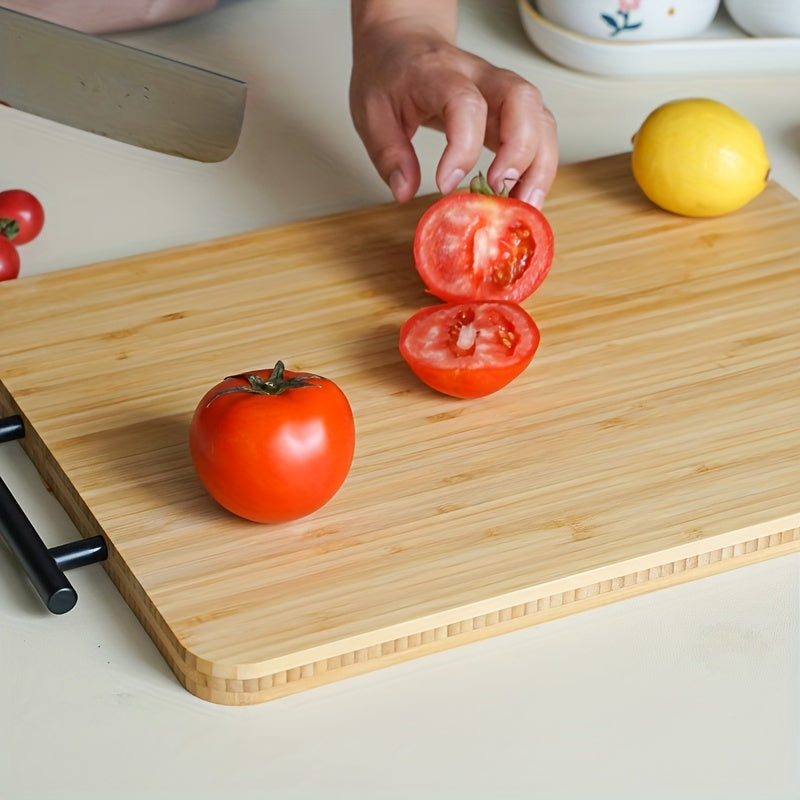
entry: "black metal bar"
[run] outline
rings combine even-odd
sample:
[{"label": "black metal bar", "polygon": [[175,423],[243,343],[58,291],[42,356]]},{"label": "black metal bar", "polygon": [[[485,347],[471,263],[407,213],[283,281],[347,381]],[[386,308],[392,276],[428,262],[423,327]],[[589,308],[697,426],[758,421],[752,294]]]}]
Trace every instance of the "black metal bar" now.
[{"label": "black metal bar", "polygon": [[17,558],[37,592],[49,610],[55,614],[65,613],[75,606],[77,599],[77,593],[61,570],[5,483],[0,478],[0,535]]},{"label": "black metal bar", "polygon": [[106,560],[108,556],[107,546],[104,538],[100,535],[83,539],[49,548],[48,552],[54,560],[59,569],[65,571]]},{"label": "black metal bar", "polygon": [[[61,545],[48,549],[5,483],[0,478],[0,536],[20,563],[33,586],[49,610],[55,614],[62,614],[72,609],[77,601],[77,593],[65,576],[64,571],[105,560],[108,556],[106,541],[101,535]],[[24,425],[20,416],[0,417],[0,443],[24,437]]]},{"label": "black metal bar", "polygon": [[0,418],[0,443],[19,439],[24,436],[24,425],[21,417],[17,415],[6,417]]}]

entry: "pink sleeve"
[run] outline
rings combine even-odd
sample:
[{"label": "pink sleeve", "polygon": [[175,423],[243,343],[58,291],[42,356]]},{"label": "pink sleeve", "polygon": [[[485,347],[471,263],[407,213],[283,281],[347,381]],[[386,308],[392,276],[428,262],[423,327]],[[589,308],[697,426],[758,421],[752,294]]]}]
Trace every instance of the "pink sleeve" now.
[{"label": "pink sleeve", "polygon": [[17,11],[90,33],[105,33],[149,27],[179,20],[212,10],[218,4],[216,0],[20,0],[4,0],[3,6]]}]

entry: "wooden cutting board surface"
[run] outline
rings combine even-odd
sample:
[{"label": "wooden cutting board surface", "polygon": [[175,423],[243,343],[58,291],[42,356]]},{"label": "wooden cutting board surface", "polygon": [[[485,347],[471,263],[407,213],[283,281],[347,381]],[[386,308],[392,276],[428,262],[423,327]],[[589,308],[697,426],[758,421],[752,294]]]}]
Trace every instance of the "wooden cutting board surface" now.
[{"label": "wooden cutting board surface", "polygon": [[[547,206],[558,249],[551,275],[526,305],[542,331],[542,346],[527,372],[499,394],[471,402],[437,395],[415,380],[397,352],[397,329],[416,309],[431,303],[413,267],[411,245],[417,218],[432,198],[360,211],[191,246],[0,284],[0,413],[23,415],[29,456],[85,536],[103,533],[109,542],[108,572],[186,689],[204,699],[227,704],[252,703],[800,547],[800,202],[775,183],[742,211],[719,219],[691,220],[661,212],[642,198],[624,155],[562,167]],[[262,526],[235,518],[210,501],[193,473],[187,445],[188,421],[202,393],[224,375],[272,365],[277,360],[335,379],[350,398],[358,424],[353,471],[336,497],[318,513],[288,525]]]}]

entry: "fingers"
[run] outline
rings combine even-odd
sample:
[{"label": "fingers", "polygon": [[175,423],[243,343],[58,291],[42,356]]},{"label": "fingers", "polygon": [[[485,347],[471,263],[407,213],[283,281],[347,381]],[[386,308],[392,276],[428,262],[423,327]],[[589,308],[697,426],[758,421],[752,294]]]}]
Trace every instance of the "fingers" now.
[{"label": "fingers", "polygon": [[551,187],[557,173],[559,152],[556,122],[552,114],[545,109],[542,117],[539,131],[541,138],[535,157],[529,168],[521,175],[520,180],[513,188],[510,194],[538,208],[542,207],[545,198]]},{"label": "fingers", "polygon": [[507,136],[497,149],[495,158],[487,172],[487,179],[496,191],[504,184],[511,195],[540,208],[554,180],[558,165],[558,139],[555,119],[547,109],[542,109],[538,116],[528,122],[532,132],[527,136],[521,126],[513,125],[502,128]]},{"label": "fingers", "polygon": [[513,196],[540,208],[555,178],[558,164],[558,140],[556,123],[552,114],[543,104],[541,95],[535,87],[513,74],[499,71],[493,74],[490,86],[486,90],[490,95],[502,99],[487,128],[487,144],[495,153],[495,157],[487,172],[487,180],[494,190],[499,192],[506,188]]},{"label": "fingers", "polygon": [[441,117],[447,143],[436,170],[436,183],[441,193],[446,194],[456,189],[468,173],[473,170],[479,159],[484,144],[487,118],[487,104],[484,98],[471,82],[460,78],[458,88],[452,88],[442,106]]},{"label": "fingers", "polygon": [[496,154],[487,171],[487,181],[497,193],[509,188],[511,195],[540,208],[554,179],[558,164],[558,141],[556,123],[535,86],[509,70],[500,69],[445,42],[425,40],[415,49],[380,47],[378,59],[371,48],[356,63],[351,80],[351,115],[371,160],[397,200],[404,203],[415,195],[421,183],[420,167],[411,139],[421,125],[445,132],[446,144],[436,169],[436,184],[443,194],[451,192],[475,169],[485,146]]},{"label": "fingers", "polygon": [[437,184],[443,193],[451,192],[476,165],[484,145],[496,153],[487,173],[487,182],[498,194],[507,188],[513,196],[540,208],[555,177],[558,164],[558,139],[555,118],[544,105],[538,89],[517,75],[482,62],[485,67],[470,79],[463,78],[456,92],[450,85],[450,93],[441,113],[447,144],[437,170]]},{"label": "fingers", "polygon": [[411,141],[412,132],[407,132],[388,98],[381,96],[369,103],[361,104],[356,102],[352,103],[354,124],[361,138],[370,159],[381,177],[388,185],[397,202],[406,202],[415,196],[421,181],[420,166]]},{"label": "fingers", "polygon": [[436,184],[443,194],[453,191],[476,165],[484,145],[487,117],[487,102],[472,81],[457,72],[449,72],[425,84],[415,86],[410,92],[406,120],[400,117],[401,102],[387,94],[378,95],[366,103],[355,97],[351,102],[355,125],[378,172],[389,185],[396,199],[402,203],[413,197],[421,183],[420,166],[410,138],[421,123],[445,132],[447,143],[436,170]]}]

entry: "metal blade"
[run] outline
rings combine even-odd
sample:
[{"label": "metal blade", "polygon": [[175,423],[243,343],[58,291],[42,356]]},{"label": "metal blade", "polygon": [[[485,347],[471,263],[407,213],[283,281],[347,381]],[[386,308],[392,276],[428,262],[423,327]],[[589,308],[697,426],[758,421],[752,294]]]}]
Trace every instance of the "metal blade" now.
[{"label": "metal blade", "polygon": [[223,161],[234,151],[240,135],[245,105],[246,83],[233,78],[15,12],[0,7],[0,102],[13,108],[120,141],[164,153],[205,162]]}]

